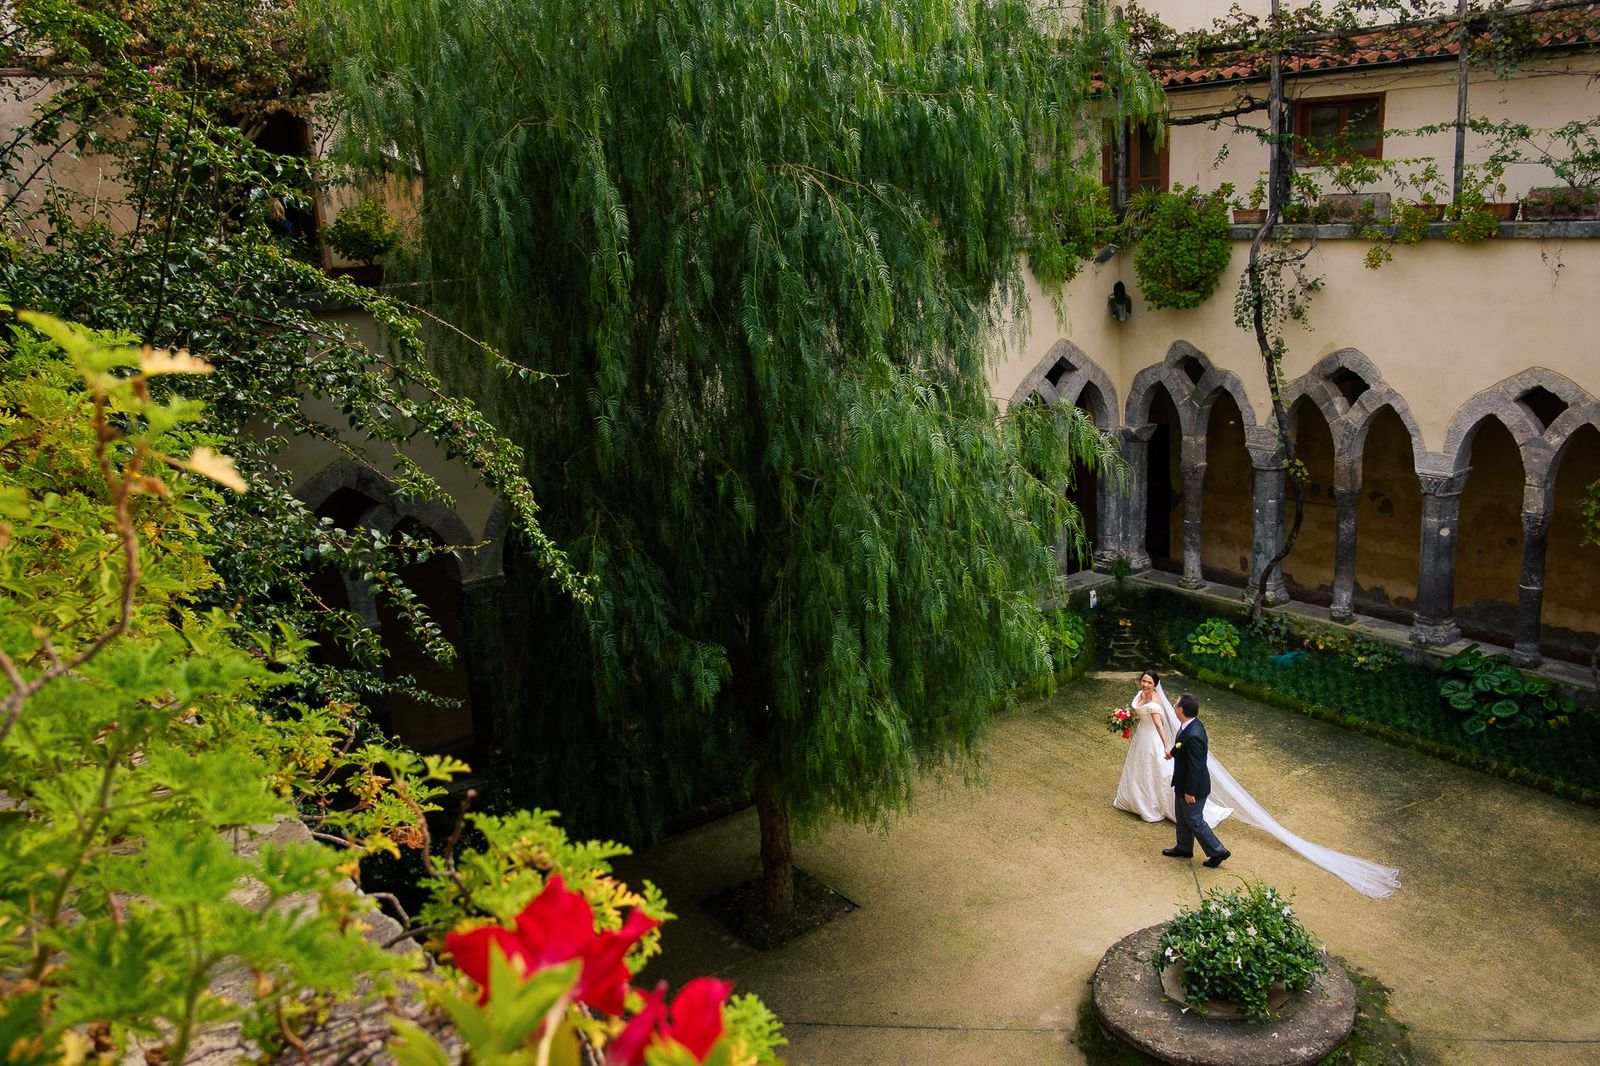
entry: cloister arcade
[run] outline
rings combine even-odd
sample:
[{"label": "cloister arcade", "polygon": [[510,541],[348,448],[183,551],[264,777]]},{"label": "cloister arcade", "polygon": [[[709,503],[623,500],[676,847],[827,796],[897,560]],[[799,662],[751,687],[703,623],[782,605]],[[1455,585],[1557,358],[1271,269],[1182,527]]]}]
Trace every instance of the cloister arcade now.
[{"label": "cloister arcade", "polygon": [[[1440,448],[1430,451],[1408,404],[1366,355],[1348,347],[1329,354],[1285,387],[1283,399],[1297,456],[1304,465],[1304,512],[1295,548],[1268,586],[1268,602],[1302,601],[1326,606],[1333,621],[1350,622],[1359,614],[1410,624],[1413,641],[1436,646],[1467,638],[1505,645],[1522,665],[1537,665],[1544,656],[1586,661],[1600,628],[1600,547],[1583,545],[1580,503],[1586,487],[1600,478],[1600,401],[1565,376],[1535,366],[1478,393],[1456,411]],[[1010,399],[1076,404],[1121,441],[1130,481],[1125,495],[1107,478],[1085,478],[1076,492],[1097,569],[1107,570],[1123,559],[1135,572],[1153,567],[1178,573],[1185,587],[1254,584],[1278,548],[1291,514],[1283,459],[1273,424],[1258,422],[1242,381],[1185,340],[1171,343],[1163,359],[1135,373],[1126,400],[1120,402],[1108,374],[1071,341],[1059,340],[1022,381]]]}]

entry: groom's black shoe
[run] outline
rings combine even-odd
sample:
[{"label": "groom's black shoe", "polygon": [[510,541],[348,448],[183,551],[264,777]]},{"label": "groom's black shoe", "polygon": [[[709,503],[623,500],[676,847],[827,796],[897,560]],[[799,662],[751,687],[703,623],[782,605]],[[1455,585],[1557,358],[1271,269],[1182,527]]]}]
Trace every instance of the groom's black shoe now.
[{"label": "groom's black shoe", "polygon": [[1187,852],[1181,851],[1175,848],[1168,848],[1161,851],[1164,856],[1187,859],[1192,858],[1192,852]]},{"label": "groom's black shoe", "polygon": [[1204,860],[1203,865],[1210,868],[1218,868],[1226,860],[1231,857],[1231,851],[1224,850],[1219,853]]}]

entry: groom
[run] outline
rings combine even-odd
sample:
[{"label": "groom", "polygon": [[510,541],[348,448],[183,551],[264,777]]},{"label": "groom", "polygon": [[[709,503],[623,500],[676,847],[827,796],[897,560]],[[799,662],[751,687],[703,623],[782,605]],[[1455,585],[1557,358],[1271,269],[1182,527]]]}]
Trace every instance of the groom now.
[{"label": "groom", "polygon": [[1218,868],[1231,854],[1220,842],[1203,817],[1205,802],[1212,788],[1207,764],[1208,746],[1205,728],[1198,720],[1199,702],[1193,695],[1184,692],[1177,702],[1175,710],[1180,723],[1173,745],[1165,757],[1174,761],[1172,784],[1176,794],[1177,846],[1163,850],[1163,855],[1182,858],[1192,858],[1194,839],[1198,839],[1207,857],[1202,865]]}]

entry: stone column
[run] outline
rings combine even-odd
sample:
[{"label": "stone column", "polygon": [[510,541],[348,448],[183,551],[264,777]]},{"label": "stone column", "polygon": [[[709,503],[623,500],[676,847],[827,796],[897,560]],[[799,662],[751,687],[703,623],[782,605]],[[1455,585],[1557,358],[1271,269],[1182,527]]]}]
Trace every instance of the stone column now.
[{"label": "stone column", "polygon": [[502,612],[503,575],[496,574],[469,579],[460,586],[460,645],[458,649],[458,669],[466,669],[474,736],[473,770],[485,778],[497,781],[509,732],[503,678],[506,660]]},{"label": "stone column", "polygon": [[1336,506],[1336,528],[1335,559],[1330,619],[1339,623],[1349,623],[1354,620],[1353,595],[1357,541],[1357,506],[1360,495],[1360,487],[1336,487],[1334,491]]},{"label": "stone column", "polygon": [[[1281,548],[1284,518],[1285,475],[1275,434],[1264,440],[1259,439],[1248,447],[1254,474],[1253,495],[1253,526],[1250,583],[1246,599],[1253,603],[1255,591],[1268,564]],[[1279,605],[1289,601],[1281,567],[1275,567],[1268,581],[1263,601],[1265,605]]]},{"label": "stone column", "polygon": [[1460,497],[1469,473],[1469,468],[1447,475],[1419,474],[1422,497],[1422,513],[1417,605],[1411,635],[1412,642],[1427,645],[1445,645],[1460,639],[1460,631],[1454,619],[1454,588]]},{"label": "stone column", "polygon": [[1179,585],[1189,589],[1203,588],[1206,584],[1202,575],[1203,528],[1202,524],[1204,479],[1206,467],[1206,443],[1203,437],[1196,438],[1184,437],[1181,447],[1181,455],[1184,501],[1183,546],[1183,575]]},{"label": "stone column", "polygon": [[1151,562],[1145,543],[1148,496],[1148,445],[1156,427],[1152,422],[1141,426],[1122,429],[1121,435],[1123,455],[1129,469],[1129,490],[1123,511],[1126,517],[1122,525],[1122,554],[1133,572],[1149,570]]},{"label": "stone column", "polygon": [[1527,668],[1536,667],[1541,661],[1541,628],[1543,589],[1549,517],[1546,495],[1541,486],[1528,485],[1525,490],[1522,518],[1523,532],[1523,556],[1519,595],[1519,610],[1517,632],[1511,658],[1517,665]]},{"label": "stone column", "polygon": [[1119,493],[1116,479],[1100,471],[1097,480],[1097,497],[1096,502],[1098,529],[1098,537],[1093,549],[1092,568],[1103,573],[1110,573],[1115,567],[1117,560],[1126,554],[1124,546],[1127,536],[1123,525],[1126,497]]}]

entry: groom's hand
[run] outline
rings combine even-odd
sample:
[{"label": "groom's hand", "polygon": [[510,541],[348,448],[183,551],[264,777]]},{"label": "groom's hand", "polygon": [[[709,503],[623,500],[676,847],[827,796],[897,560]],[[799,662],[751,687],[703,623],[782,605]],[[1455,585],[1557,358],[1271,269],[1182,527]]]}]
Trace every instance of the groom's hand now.
[{"label": "groom's hand", "polygon": [[1184,794],[1184,800],[1186,804],[1193,805],[1196,801],[1195,797],[1190,794]]}]

